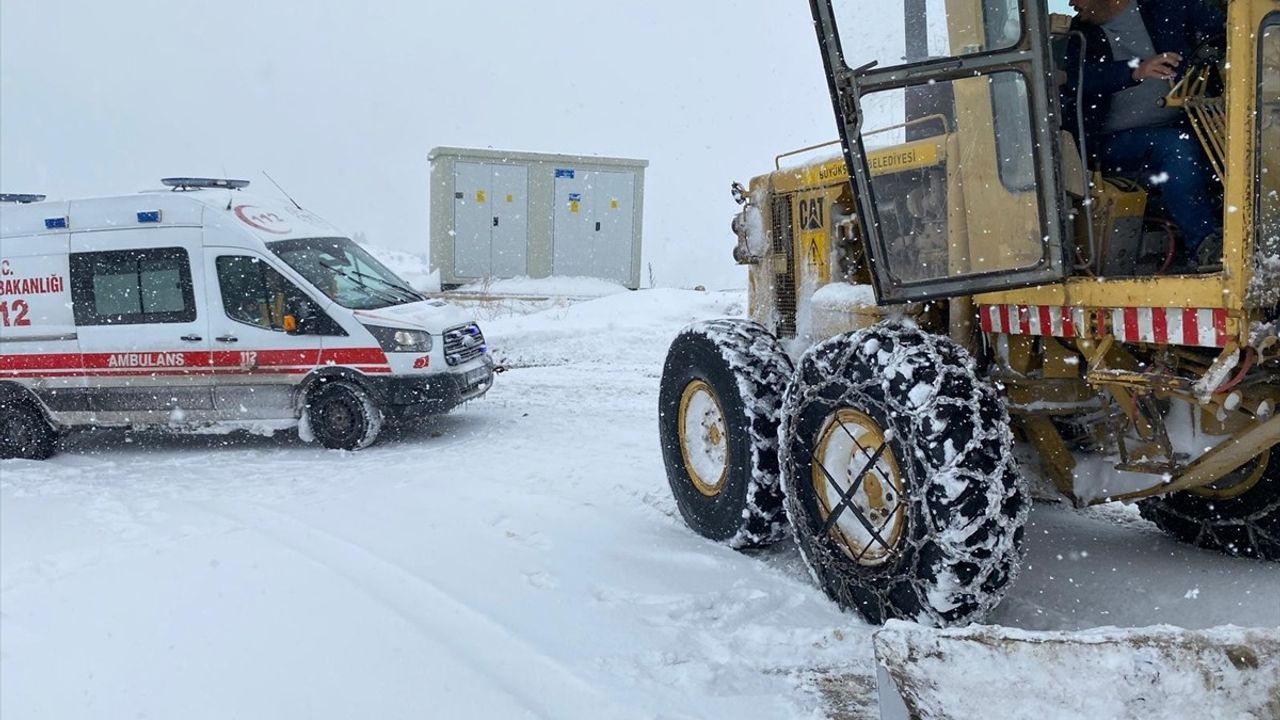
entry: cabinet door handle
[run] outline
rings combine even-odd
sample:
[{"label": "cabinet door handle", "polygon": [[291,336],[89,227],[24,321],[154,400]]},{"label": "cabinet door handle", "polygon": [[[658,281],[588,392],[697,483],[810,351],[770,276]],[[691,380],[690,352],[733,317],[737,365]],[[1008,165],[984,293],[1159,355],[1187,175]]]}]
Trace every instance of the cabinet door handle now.
[{"label": "cabinet door handle", "polygon": [[202,336],[194,334],[190,334],[181,336],[181,340],[189,342],[198,342],[203,340]]},{"label": "cabinet door handle", "polygon": [[231,335],[224,335],[216,338],[217,342],[229,343],[233,343],[238,342],[238,337]]}]

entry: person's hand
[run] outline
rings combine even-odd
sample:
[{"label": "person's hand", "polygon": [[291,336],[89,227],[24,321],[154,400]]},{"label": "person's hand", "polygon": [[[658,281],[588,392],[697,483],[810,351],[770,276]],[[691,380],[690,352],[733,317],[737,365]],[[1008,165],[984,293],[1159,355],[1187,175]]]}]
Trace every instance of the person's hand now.
[{"label": "person's hand", "polygon": [[1182,60],[1182,56],[1174,52],[1166,52],[1148,58],[1137,64],[1132,73],[1133,80],[1140,82],[1147,79],[1172,80]]}]

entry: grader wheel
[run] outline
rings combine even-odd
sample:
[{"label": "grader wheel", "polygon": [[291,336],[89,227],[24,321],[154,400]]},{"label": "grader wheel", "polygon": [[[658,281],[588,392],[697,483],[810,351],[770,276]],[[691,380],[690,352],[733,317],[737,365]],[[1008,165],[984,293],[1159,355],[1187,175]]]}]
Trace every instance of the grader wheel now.
[{"label": "grader wheel", "polygon": [[778,478],[777,433],[781,394],[792,372],[791,362],[772,335],[759,325],[741,320],[715,320],[689,325],[672,342],[664,368],[659,395],[659,431],[669,483],[683,519],[697,533],[737,548],[764,546],[781,538],[786,531]]},{"label": "grader wheel", "polygon": [[804,356],[783,401],[782,472],[788,517],[807,565],[831,599],[876,624],[897,617],[940,627],[977,621],[1001,599],[1020,564],[1023,531],[1030,503],[1027,488],[1013,460],[1008,416],[996,391],[976,377],[971,356],[952,342],[901,323],[885,323],[816,345]]},{"label": "grader wheel", "polygon": [[1259,455],[1257,459],[1217,482],[1205,487],[1140,501],[1139,505],[1142,516],[1151,521],[1167,533],[1184,542],[1203,548],[1217,550],[1231,555],[1280,561],[1280,446],[1273,446]]}]

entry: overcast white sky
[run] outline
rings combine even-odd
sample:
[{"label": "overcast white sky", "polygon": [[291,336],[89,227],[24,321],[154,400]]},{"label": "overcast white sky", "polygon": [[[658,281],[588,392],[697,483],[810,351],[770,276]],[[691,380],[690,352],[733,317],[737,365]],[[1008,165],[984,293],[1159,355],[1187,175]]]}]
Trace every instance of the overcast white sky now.
[{"label": "overcast white sky", "polygon": [[163,175],[207,175],[249,178],[260,192],[275,192],[259,172],[268,170],[300,203],[350,232],[363,231],[374,244],[427,253],[429,149],[444,145],[648,158],[644,242],[658,285],[741,286],[746,275],[731,262],[729,183],[770,170],[776,153],[836,137],[809,11],[804,1],[631,0],[573,3],[494,1],[488,3],[393,0],[372,3],[266,0],[249,3],[140,0],[0,0],[0,187],[6,192],[42,192],[54,197],[102,195],[154,187]]}]

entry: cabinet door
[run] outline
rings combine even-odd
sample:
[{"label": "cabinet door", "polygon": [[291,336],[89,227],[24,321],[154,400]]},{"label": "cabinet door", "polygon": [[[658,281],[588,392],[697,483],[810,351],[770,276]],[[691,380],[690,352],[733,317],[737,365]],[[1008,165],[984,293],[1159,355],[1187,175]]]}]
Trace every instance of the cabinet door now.
[{"label": "cabinet door", "polygon": [[554,199],[555,205],[553,248],[553,274],[561,277],[590,276],[595,274],[593,255],[594,223],[591,210],[593,172],[565,168],[556,170]]},{"label": "cabinet door", "polygon": [[498,278],[527,276],[528,206],[527,202],[528,168],[522,165],[489,165],[492,171],[491,193],[488,199],[492,217],[491,236],[490,274]]},{"label": "cabinet door", "polygon": [[455,207],[454,274],[460,278],[483,278],[491,275],[491,233],[493,218],[490,208],[492,172],[488,166],[483,164],[458,162],[455,167]]},{"label": "cabinet door", "polygon": [[634,227],[633,206],[635,178],[633,174],[622,172],[599,172],[593,174],[591,211],[593,239],[591,245],[593,276],[625,284],[631,281],[632,270],[633,232]]}]

